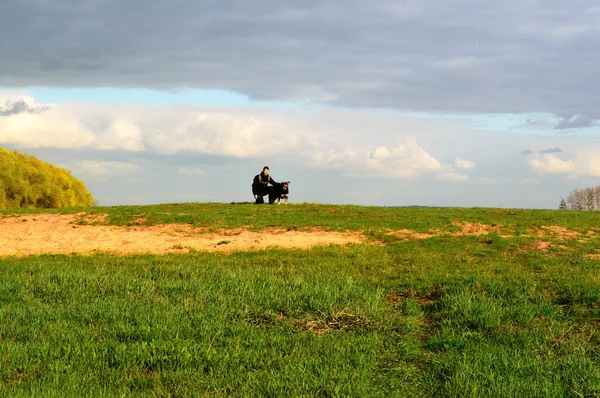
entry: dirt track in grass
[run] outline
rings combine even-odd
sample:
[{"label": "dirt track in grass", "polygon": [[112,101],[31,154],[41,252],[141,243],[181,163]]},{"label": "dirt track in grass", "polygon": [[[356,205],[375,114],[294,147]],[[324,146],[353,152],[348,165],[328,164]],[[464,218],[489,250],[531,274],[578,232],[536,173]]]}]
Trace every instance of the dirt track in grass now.
[{"label": "dirt track in grass", "polygon": [[129,227],[102,225],[106,216],[88,216],[84,214],[66,215],[36,215],[13,216],[0,218],[0,256],[23,256],[43,254],[91,254],[95,252],[109,252],[117,254],[151,253],[160,254],[196,251],[227,251],[261,249],[269,247],[294,248],[308,248],[319,245],[359,243],[367,240],[362,234],[329,232],[317,228],[306,231],[272,229],[259,232],[254,232],[243,229],[222,230],[217,232],[210,232],[205,229],[182,225],[133,226]]},{"label": "dirt track in grass", "polygon": [[[121,254],[150,253],[154,254],[181,253],[193,251],[222,251],[226,252],[263,249],[275,247],[286,248],[309,248],[321,245],[342,245],[367,242],[367,237],[359,232],[329,232],[320,228],[284,229],[269,229],[257,232],[241,228],[215,231],[183,224],[168,224],[147,226],[145,219],[133,220],[134,226],[106,226],[106,215],[90,215],[80,213],[69,215],[43,214],[0,217],[0,256],[23,256],[43,254],[91,254],[101,252]],[[478,236],[494,234],[507,239],[515,237],[513,229],[501,226],[462,222],[456,223],[448,230],[433,229],[425,233],[420,233],[406,229],[391,230],[387,232],[401,241],[428,239],[437,236]],[[595,228],[585,233],[557,226],[543,226],[531,229],[519,236],[536,239],[527,249],[546,253],[552,247],[567,248],[557,243],[569,240],[574,240],[581,243],[600,237],[600,229]],[[596,259],[600,258],[597,252],[585,256]]]}]

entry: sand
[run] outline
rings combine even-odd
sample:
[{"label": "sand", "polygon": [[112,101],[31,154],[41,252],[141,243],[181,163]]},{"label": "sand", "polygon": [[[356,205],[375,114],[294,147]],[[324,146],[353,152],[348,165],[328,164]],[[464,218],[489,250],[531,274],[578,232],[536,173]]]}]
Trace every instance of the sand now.
[{"label": "sand", "polygon": [[[64,215],[42,215],[7,216],[0,218],[0,256],[23,256],[45,254],[91,254],[101,252],[120,254],[148,253],[157,254],[197,251],[234,251],[253,250],[277,247],[284,248],[309,248],[321,245],[342,245],[365,242],[366,237],[359,233],[349,233],[329,232],[316,228],[308,230],[284,229],[271,229],[259,232],[253,232],[243,228],[208,232],[206,229],[192,227],[188,225],[178,225],[134,226],[130,227],[101,225],[106,216]],[[80,225],[83,219],[88,225]]]}]

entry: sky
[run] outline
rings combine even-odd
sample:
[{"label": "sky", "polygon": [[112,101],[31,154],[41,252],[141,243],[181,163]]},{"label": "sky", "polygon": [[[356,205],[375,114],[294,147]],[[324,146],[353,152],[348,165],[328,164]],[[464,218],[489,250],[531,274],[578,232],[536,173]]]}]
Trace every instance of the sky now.
[{"label": "sky", "polygon": [[600,185],[600,6],[593,0],[507,0],[500,2],[477,0],[372,0],[287,1],[177,0],[5,0],[0,2],[0,145],[66,168],[85,183],[100,205],[119,205],[193,202],[251,202],[251,180],[267,164],[275,181],[290,181],[290,202],[392,206],[429,206],[553,208],[574,189]]}]

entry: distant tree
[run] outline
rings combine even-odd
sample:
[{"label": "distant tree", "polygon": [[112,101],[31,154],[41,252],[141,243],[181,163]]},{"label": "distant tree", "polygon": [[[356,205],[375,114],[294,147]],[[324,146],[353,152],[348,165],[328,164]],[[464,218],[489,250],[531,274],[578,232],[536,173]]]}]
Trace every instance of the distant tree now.
[{"label": "distant tree", "polygon": [[579,190],[577,189],[573,189],[569,194],[567,198],[568,208],[571,210],[581,210],[580,206],[581,204],[579,200]]},{"label": "distant tree", "polygon": [[585,190],[583,189],[578,189],[577,191],[576,189],[576,194],[577,210],[586,210],[587,208],[587,204]]},{"label": "distant tree", "polygon": [[574,210],[575,208],[574,202],[575,202],[574,198],[574,194],[572,190],[567,197],[567,199],[566,201],[568,205],[568,209],[570,210]]},{"label": "distant tree", "polygon": [[559,210],[567,210],[567,204],[565,200],[563,199],[565,198],[561,198],[560,204],[559,206]]},{"label": "distant tree", "polygon": [[585,198],[586,210],[594,210],[594,201],[595,203],[594,196],[594,188],[590,187],[586,187],[588,188],[585,188]]},{"label": "distant tree", "polygon": [[[567,197],[566,202],[567,209],[574,210],[600,210],[600,185],[595,187],[589,187],[582,189],[575,189],[571,191]],[[561,200],[561,204],[559,208],[562,209],[562,197]]]},{"label": "distant tree", "polygon": [[585,208],[585,194],[583,190],[577,189],[573,189],[575,190],[571,191],[567,198],[567,202],[569,206],[569,209],[574,210],[584,210]]},{"label": "distant tree", "polygon": [[75,178],[68,170],[51,165],[29,155],[22,154],[17,151],[9,151],[0,147],[0,208],[46,208],[69,207],[86,207],[92,205],[94,199],[83,182]]}]

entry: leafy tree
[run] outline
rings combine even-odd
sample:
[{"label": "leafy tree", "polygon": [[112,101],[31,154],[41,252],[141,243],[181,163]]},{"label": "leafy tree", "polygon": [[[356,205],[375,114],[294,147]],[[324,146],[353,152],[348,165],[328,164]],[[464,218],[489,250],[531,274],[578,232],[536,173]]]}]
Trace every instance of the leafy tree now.
[{"label": "leafy tree", "polygon": [[0,208],[47,208],[70,207],[83,207],[90,206],[94,203],[94,199],[83,182],[74,177],[70,171],[55,166],[42,161],[33,156],[23,154],[17,151],[10,151],[4,148],[0,148]]}]

